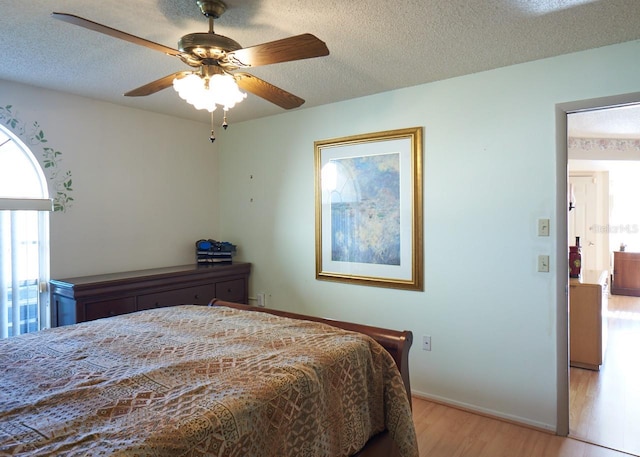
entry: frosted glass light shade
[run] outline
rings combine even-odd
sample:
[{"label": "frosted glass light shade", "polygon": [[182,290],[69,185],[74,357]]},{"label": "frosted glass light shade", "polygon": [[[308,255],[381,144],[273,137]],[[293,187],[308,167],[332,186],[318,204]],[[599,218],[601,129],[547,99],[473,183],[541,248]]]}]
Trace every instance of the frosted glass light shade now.
[{"label": "frosted glass light shade", "polygon": [[179,96],[191,104],[197,109],[205,109],[210,112],[214,111],[218,105],[222,106],[225,111],[233,107],[238,103],[245,99],[247,95],[239,90],[238,86],[233,76],[226,74],[216,74],[211,76],[207,84],[206,79],[196,74],[190,74],[183,78],[173,80],[174,89],[178,92]]}]

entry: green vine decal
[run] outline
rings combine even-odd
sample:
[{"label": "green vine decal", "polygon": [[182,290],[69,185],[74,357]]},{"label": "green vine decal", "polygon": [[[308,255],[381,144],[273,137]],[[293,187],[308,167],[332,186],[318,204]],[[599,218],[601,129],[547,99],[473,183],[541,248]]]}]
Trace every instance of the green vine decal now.
[{"label": "green vine decal", "polygon": [[45,136],[44,132],[37,121],[29,126],[19,118],[17,113],[14,114],[12,105],[7,105],[0,108],[0,120],[4,123],[29,146],[35,146],[41,148],[42,163],[47,177],[52,184],[53,189],[55,193],[53,200],[54,211],[65,212],[72,206],[73,198],[71,194],[73,191],[72,183],[73,184],[71,171],[67,170],[64,171],[60,168],[62,152],[58,151],[51,147],[45,145],[48,141]]}]

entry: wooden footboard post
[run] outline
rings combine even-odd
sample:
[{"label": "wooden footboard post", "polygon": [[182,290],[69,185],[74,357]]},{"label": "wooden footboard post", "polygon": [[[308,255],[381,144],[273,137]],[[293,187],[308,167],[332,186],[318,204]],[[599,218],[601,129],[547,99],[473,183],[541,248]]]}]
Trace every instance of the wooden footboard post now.
[{"label": "wooden footboard post", "polygon": [[408,355],[413,342],[413,335],[411,331],[405,330],[399,338],[397,345],[397,354],[399,355],[399,359],[394,358],[402,377],[408,397],[410,405],[412,405],[412,401],[410,384],[409,373]]}]

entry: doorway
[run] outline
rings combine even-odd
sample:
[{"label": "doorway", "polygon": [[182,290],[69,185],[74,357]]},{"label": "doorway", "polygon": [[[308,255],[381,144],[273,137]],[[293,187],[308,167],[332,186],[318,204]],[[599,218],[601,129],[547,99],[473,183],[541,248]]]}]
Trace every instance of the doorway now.
[{"label": "doorway", "polygon": [[[636,145],[640,138],[640,107],[636,93],[625,100],[603,100],[588,102],[576,111],[581,118],[596,120],[611,117],[608,125],[593,124],[593,132],[576,131],[572,121],[572,110],[566,109],[564,115],[567,121],[567,142],[570,146],[567,157],[568,181],[576,195],[576,203],[581,199],[588,207],[567,216],[567,236],[569,244],[574,244],[575,236],[583,235],[584,268],[612,271],[612,251],[618,250],[619,234],[640,221],[633,221],[628,217],[620,219],[624,173],[613,173],[613,168],[630,171],[630,158],[640,173],[640,151],[624,151],[625,144]],[[611,296],[605,317],[609,334],[604,363],[600,371],[570,367],[568,376],[569,394],[569,437],[640,456],[640,440],[628,424],[637,424],[640,417],[640,396],[633,393],[640,382],[640,364],[636,355],[640,345],[640,297]],[[582,136],[583,145],[591,145],[577,150],[581,160],[576,159],[576,136]],[[609,203],[619,215],[609,220]],[[629,123],[618,117],[625,112],[634,120]],[[618,197],[609,191],[609,182],[617,187]],[[605,194],[600,200],[594,193]],[[627,240],[632,233],[622,233]],[[627,129],[630,123],[633,127],[631,132]]]},{"label": "doorway", "polygon": [[609,263],[606,258],[609,246],[607,234],[605,228],[608,224],[608,171],[596,171],[590,166],[581,167],[579,165],[572,167],[570,158],[569,163],[569,181],[570,191],[573,196],[573,207],[569,212],[568,220],[569,230],[569,243],[573,246],[579,246],[581,251],[582,269],[586,271],[601,270],[608,270]]}]

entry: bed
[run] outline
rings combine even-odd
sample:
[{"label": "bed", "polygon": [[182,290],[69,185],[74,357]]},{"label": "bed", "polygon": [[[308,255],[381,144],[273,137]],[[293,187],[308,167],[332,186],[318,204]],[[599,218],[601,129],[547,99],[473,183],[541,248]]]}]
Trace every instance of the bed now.
[{"label": "bed", "polygon": [[38,332],[0,341],[0,455],[77,456],[219,456],[223,457],[300,456],[388,456],[417,457],[418,453],[410,406],[407,358],[412,334],[217,301],[208,306],[186,305],[154,309]]}]

